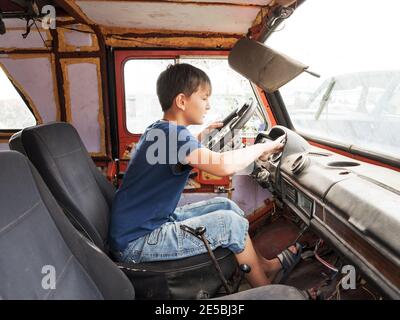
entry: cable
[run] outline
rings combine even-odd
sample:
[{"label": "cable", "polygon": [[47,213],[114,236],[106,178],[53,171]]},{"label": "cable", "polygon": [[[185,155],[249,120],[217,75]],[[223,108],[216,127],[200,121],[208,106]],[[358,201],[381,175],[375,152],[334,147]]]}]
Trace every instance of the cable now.
[{"label": "cable", "polygon": [[30,25],[29,22],[32,19],[28,18],[26,20],[26,30],[24,31],[27,31],[23,34],[22,35],[22,36],[25,40],[26,38],[29,34],[32,26],[33,25],[33,21]]},{"label": "cable", "polygon": [[322,264],[326,267],[335,272],[338,272],[339,270],[333,266],[323,259],[319,257],[317,253],[315,253],[315,258]]},{"label": "cable", "polygon": [[283,20],[282,27],[281,28],[276,30],[272,30],[271,33],[281,32],[284,28],[285,30],[286,25],[284,21]]},{"label": "cable", "polygon": [[317,251],[318,251],[320,244],[324,243],[323,242],[321,239],[317,241],[314,252],[315,258],[322,264],[329,269],[335,272],[336,273],[340,272],[339,271],[337,268],[325,260],[323,259],[319,256]]},{"label": "cable", "polygon": [[372,296],[374,300],[377,300],[377,297],[369,290],[364,286],[361,286],[361,288],[367,292]]},{"label": "cable", "polygon": [[301,230],[297,237],[293,242],[293,246],[294,244],[295,246],[298,241],[303,235],[307,230],[310,227],[306,224]]},{"label": "cable", "polygon": [[344,277],[344,275],[337,283],[335,287],[335,289],[332,293],[327,299],[327,300],[331,300],[336,294],[336,300],[341,300],[340,289],[341,282]]},{"label": "cable", "polygon": [[37,25],[35,19],[32,19],[35,26],[44,44],[47,49],[50,49],[47,45]]}]

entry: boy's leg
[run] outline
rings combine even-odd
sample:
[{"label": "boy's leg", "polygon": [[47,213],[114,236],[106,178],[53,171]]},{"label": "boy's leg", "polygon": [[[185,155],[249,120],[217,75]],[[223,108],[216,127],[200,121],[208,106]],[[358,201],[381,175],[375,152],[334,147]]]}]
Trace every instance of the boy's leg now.
[{"label": "boy's leg", "polygon": [[251,238],[247,236],[244,249],[242,252],[235,254],[238,264],[248,264],[251,268],[251,273],[246,274],[246,278],[252,287],[257,287],[270,284],[274,277],[277,272],[281,269],[281,265],[278,258],[268,260],[258,254],[255,249],[252,242]]},{"label": "boy's leg", "polygon": [[210,244],[212,250],[222,246],[227,248],[234,252],[241,252],[245,246],[245,240],[247,236],[248,226],[248,221],[231,210],[219,210],[214,212],[182,221],[168,222],[156,229],[147,235],[130,243],[124,252],[123,257],[123,261],[130,261],[141,262],[152,261],[173,260],[196,255],[207,252],[205,245],[201,240],[180,228],[182,224],[194,228],[201,226],[206,226],[206,231],[205,235]]},{"label": "boy's leg", "polygon": [[[220,210],[197,217],[192,218],[179,222],[194,228],[203,225],[207,227],[206,236],[213,250],[219,246],[225,247],[233,251],[239,264],[248,264],[252,269],[250,273],[245,276],[252,287],[256,287],[264,285],[270,284],[273,277],[281,268],[281,264],[277,258],[268,260],[258,254],[253,246],[250,236],[248,234],[248,220],[234,213],[230,210]],[[190,235],[187,235],[192,241],[199,240]]]},{"label": "boy's leg", "polygon": [[[239,264],[247,264],[252,267],[252,271],[246,277],[250,284],[254,287],[269,284],[276,274],[281,268],[281,264],[277,258],[269,260],[265,258],[255,249],[249,236],[246,231],[246,239],[243,252],[235,254]],[[210,200],[202,201],[189,205],[181,207],[181,211],[176,214],[179,220],[186,224],[185,218],[187,219],[193,217],[199,216],[210,213],[209,210],[225,210],[227,215],[229,215],[228,211],[237,213],[240,217],[244,217],[244,212],[232,201],[226,198],[221,197],[217,197]],[[294,253],[296,253],[296,246],[288,248]]]},{"label": "boy's leg", "polygon": [[[282,268],[281,264],[278,258],[277,257],[270,260],[267,259],[263,257],[256,247],[254,247],[255,250],[260,260],[260,263],[263,267],[264,272],[265,272],[269,279],[273,280],[278,271]],[[297,249],[295,245],[293,245],[288,248],[293,254],[297,254]]]},{"label": "boy's leg", "polygon": [[181,221],[213,212],[220,210],[228,210],[233,212],[243,217],[244,213],[235,202],[227,198],[221,197],[216,197],[211,199],[197,202],[176,208],[175,212],[170,217],[175,221]]},{"label": "boy's leg", "polygon": [[[250,273],[246,274],[246,278],[252,287],[256,287],[264,285],[270,284],[273,279],[277,273],[282,267],[280,262],[278,258],[276,258],[269,260],[263,257],[258,253],[253,245],[251,240],[249,236],[246,239],[245,247],[243,251],[239,253],[235,254],[237,260],[239,264],[245,264],[250,265],[252,269]],[[295,246],[292,246],[288,249],[296,255],[297,250]]]},{"label": "boy's leg", "polygon": [[220,210],[197,217],[192,218],[179,222],[169,222],[165,224],[151,233],[129,244],[128,248],[124,253],[123,261],[146,262],[153,261],[174,260],[188,257],[204,253],[206,253],[206,249],[202,241],[181,229],[180,225],[184,224],[194,228],[201,226],[205,226],[207,230],[206,235],[212,249],[222,246],[229,249],[234,253],[239,264],[248,264],[253,269],[246,277],[253,287],[271,283],[267,276],[277,272],[281,267],[278,259],[268,260],[258,256],[254,248],[251,240],[248,234],[248,220],[242,217],[230,210]]}]

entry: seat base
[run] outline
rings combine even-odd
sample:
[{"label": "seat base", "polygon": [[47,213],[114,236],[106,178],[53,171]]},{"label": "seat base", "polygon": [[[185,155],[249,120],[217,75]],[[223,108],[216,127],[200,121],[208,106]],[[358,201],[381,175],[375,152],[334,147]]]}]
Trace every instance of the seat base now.
[{"label": "seat base", "polygon": [[[211,298],[215,296],[222,285],[221,281],[208,253],[178,260],[141,263],[118,263],[118,265],[131,281],[135,289],[136,299],[202,299]],[[213,252],[226,279],[231,279],[237,267],[236,259],[230,250],[222,248],[218,248]]]},{"label": "seat base", "polygon": [[216,300],[307,300],[308,298],[305,293],[298,289],[290,286],[282,285],[269,285],[252,289],[229,295],[217,298]]}]

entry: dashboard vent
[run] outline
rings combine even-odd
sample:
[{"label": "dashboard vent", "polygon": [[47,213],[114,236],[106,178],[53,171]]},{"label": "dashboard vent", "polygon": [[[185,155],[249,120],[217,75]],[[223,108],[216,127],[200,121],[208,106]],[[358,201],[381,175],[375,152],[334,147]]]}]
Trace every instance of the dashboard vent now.
[{"label": "dashboard vent", "polygon": [[284,184],[285,186],[286,194],[286,198],[291,202],[295,204],[296,204],[297,197],[297,193],[296,189],[289,184],[285,182]]}]

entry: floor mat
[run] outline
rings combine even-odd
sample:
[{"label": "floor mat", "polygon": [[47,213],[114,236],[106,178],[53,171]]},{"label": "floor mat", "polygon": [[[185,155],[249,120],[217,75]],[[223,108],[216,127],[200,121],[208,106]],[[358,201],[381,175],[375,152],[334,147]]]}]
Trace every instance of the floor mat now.
[{"label": "floor mat", "polygon": [[[292,272],[285,283],[286,284],[302,290],[318,287],[322,298],[327,299],[365,300],[379,298],[366,284],[358,285],[356,290],[343,290],[339,283],[342,276],[340,271],[336,274],[318,261],[313,256],[305,260],[301,260]],[[274,221],[267,224],[262,228],[258,230],[257,234],[253,237],[253,243],[258,252],[268,259],[272,259],[298,237],[299,233],[299,229],[294,223],[283,217],[279,217]],[[323,255],[323,259],[333,264],[338,260],[338,256],[328,248]],[[299,239],[301,243],[311,245],[316,241],[317,237],[311,233],[307,233]]]}]

